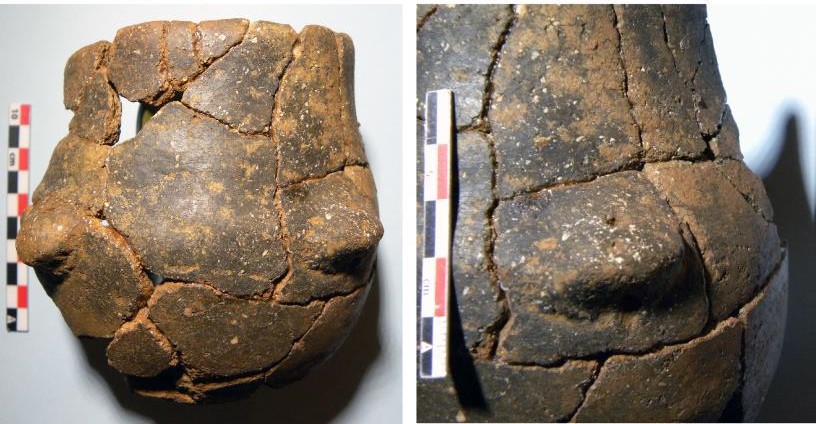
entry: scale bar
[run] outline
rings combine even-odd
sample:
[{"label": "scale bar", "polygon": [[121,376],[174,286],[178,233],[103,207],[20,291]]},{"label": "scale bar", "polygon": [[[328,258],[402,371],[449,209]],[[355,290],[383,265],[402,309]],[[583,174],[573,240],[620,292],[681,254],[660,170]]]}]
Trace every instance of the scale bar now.
[{"label": "scale bar", "polygon": [[452,149],[452,90],[439,90],[426,93],[424,149],[424,183],[423,188],[424,210],[424,248],[421,274],[422,278],[420,314],[420,378],[442,378],[447,375],[448,341],[448,304],[450,277],[451,216],[450,211],[451,167]]},{"label": "scale bar", "polygon": [[28,304],[28,267],[18,260],[15,242],[20,226],[20,218],[28,205],[29,197],[30,104],[11,104],[9,113],[8,168],[6,197],[7,201],[7,212],[6,227],[7,231],[6,254],[6,323],[8,332],[28,332],[29,326],[28,317],[29,313]]}]

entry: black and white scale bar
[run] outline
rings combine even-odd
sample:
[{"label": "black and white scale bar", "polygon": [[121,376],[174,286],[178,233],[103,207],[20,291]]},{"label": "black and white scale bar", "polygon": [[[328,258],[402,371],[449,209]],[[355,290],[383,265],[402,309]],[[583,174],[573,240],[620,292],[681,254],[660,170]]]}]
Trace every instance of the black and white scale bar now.
[{"label": "black and white scale bar", "polygon": [[29,191],[30,108],[29,104],[11,104],[9,112],[9,128],[6,197],[7,214],[6,219],[6,297],[6,326],[8,332],[27,332],[29,328],[28,287],[28,267],[18,260],[16,249],[16,239],[20,224],[20,218],[28,205]]},{"label": "black and white scale bar", "polygon": [[424,210],[424,243],[422,266],[420,341],[420,378],[441,378],[447,376],[448,338],[448,305],[450,272],[451,224],[450,206],[452,141],[453,122],[452,117],[452,90],[439,90],[426,93],[424,141],[424,184],[423,188]]}]

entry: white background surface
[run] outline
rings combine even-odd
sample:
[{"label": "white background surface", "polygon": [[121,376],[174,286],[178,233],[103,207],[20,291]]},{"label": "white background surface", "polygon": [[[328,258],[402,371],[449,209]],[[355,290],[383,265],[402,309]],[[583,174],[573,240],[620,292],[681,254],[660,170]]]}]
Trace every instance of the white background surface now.
[{"label": "white background surface", "polygon": [[[302,381],[282,389],[261,388],[248,400],[219,405],[197,406],[177,405],[130,394],[123,379],[105,364],[103,345],[75,339],[32,273],[30,293],[30,334],[10,334],[0,329],[0,423],[73,423],[220,422],[324,422],[385,423],[398,422],[402,415],[401,362],[401,216],[399,190],[402,164],[400,160],[402,55],[402,23],[400,6],[199,6],[5,6],[0,6],[0,107],[3,127],[1,139],[3,153],[7,145],[6,116],[9,102],[32,103],[31,190],[40,182],[55,144],[67,134],[71,113],[62,108],[63,66],[72,52],[97,40],[112,40],[118,27],[150,20],[199,20],[238,17],[287,23],[297,30],[308,24],[320,24],[353,37],[356,53],[356,106],[368,157],[379,189],[378,194],[385,235],[379,247],[379,283],[372,290],[360,321],[348,341],[334,357]],[[125,107],[122,140],[134,135],[135,110]],[[4,166],[0,183],[6,185]]]},{"label": "white background surface", "polygon": [[767,176],[774,164],[781,147],[778,143],[788,116],[792,114],[796,117],[799,128],[799,138],[803,149],[801,159],[811,212],[816,204],[816,136],[814,122],[816,115],[816,49],[812,46],[816,38],[816,27],[813,23],[816,16],[816,5],[749,5],[721,4],[708,6],[708,16],[722,80],[727,94],[727,99],[740,132],[740,143],[746,164],[761,176]]}]

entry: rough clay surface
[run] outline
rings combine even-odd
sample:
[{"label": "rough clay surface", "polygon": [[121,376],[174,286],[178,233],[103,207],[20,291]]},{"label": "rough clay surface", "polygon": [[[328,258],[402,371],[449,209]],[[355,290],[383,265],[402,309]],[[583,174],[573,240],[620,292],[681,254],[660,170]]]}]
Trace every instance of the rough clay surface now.
[{"label": "rough clay surface", "polygon": [[668,205],[658,197],[658,193],[639,172],[627,171],[601,177],[583,184],[556,187],[503,202],[495,209],[494,216],[497,235],[494,254],[497,274],[505,289],[509,310],[515,312],[505,327],[498,354],[501,359],[509,362],[550,364],[569,357],[581,357],[604,351],[640,351],[661,343],[675,342],[697,335],[706,323],[708,308],[701,265],[697,253],[682,236],[680,226]]},{"label": "rough clay surface", "polygon": [[[67,135],[58,145],[23,221],[17,241],[18,256],[33,267],[74,334],[111,339],[107,349],[109,364],[127,376],[138,394],[190,403],[218,401],[244,394],[262,382],[275,385],[293,381],[330,356],[344,340],[363,306],[373,272],[376,247],[384,232],[378,216],[375,186],[366,160],[354,110],[353,89],[354,49],[348,36],[310,25],[299,34],[286,25],[231,19],[197,23],[180,21],[148,22],[120,29],[112,43],[102,41],[79,49],[65,65],[64,105],[75,113]],[[119,143],[120,95],[159,109],[134,138]]]},{"label": "rough clay surface", "polygon": [[591,381],[599,365],[594,361],[569,361],[562,365],[548,368],[535,366],[515,365],[477,360],[474,364],[474,368],[480,379],[479,384],[484,396],[483,405],[465,409],[461,408],[455,387],[449,380],[419,380],[418,385],[417,402],[422,408],[428,410],[420,415],[419,421],[434,422],[456,421],[481,422],[549,422],[562,421],[567,417],[580,405],[583,398],[583,392]]},{"label": "rough clay surface", "polygon": [[735,319],[731,318],[719,324],[712,332],[683,345],[666,347],[655,352],[636,357],[615,355],[607,359],[591,388],[587,391],[585,400],[575,417],[576,421],[594,422],[603,421],[665,422],[676,421],[711,422],[718,420],[739,383],[740,371],[741,329]]},{"label": "rough clay surface", "polygon": [[292,61],[292,46],[295,40],[296,34],[290,26],[258,21],[249,26],[243,42],[234,47],[206,69],[188,88],[184,93],[181,101],[193,108],[201,111],[243,132],[256,133],[266,131],[271,123],[271,115],[280,76],[284,69]]},{"label": "rough clay surface", "polygon": [[743,363],[745,370],[741,398],[745,422],[755,422],[759,415],[767,389],[773,378],[781,353],[785,330],[785,319],[787,315],[788,295],[788,261],[786,256],[771,281],[756,298],[740,310],[739,318],[745,329],[743,341],[745,348]]},{"label": "rough clay surface", "polygon": [[704,6],[423,5],[417,9],[418,127],[421,131],[424,91],[451,87],[455,94],[457,148],[452,273],[462,340],[456,339],[450,378],[418,382],[418,419],[422,421],[631,421],[738,420],[755,418],[774,372],[782,344],[787,292],[787,258],[773,222],[773,211],[759,179],[742,164],[737,129],[722,87]]}]

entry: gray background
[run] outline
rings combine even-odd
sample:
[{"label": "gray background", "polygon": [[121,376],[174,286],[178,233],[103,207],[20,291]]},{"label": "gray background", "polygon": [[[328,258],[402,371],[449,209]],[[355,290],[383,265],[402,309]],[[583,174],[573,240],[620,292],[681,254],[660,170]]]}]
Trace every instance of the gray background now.
[{"label": "gray background", "polygon": [[[0,422],[68,423],[219,422],[397,422],[401,420],[401,216],[399,192],[402,162],[400,152],[402,99],[401,5],[380,6],[207,6],[5,6],[0,6],[0,105],[2,121],[1,152],[7,145],[7,109],[10,102],[32,103],[31,190],[40,182],[55,144],[66,134],[71,114],[62,107],[62,78],[65,61],[76,49],[99,40],[112,40],[118,27],[150,20],[199,20],[237,17],[287,23],[297,30],[308,24],[320,24],[351,35],[356,47],[356,106],[368,157],[377,183],[381,217],[386,231],[378,252],[378,276],[360,320],[347,341],[334,357],[301,381],[281,389],[260,388],[250,399],[226,404],[195,407],[142,398],[129,392],[123,378],[105,365],[104,343],[74,338],[34,275],[30,276],[30,334],[12,334],[0,329]],[[135,135],[136,105],[123,103],[122,141]],[[0,183],[6,185],[5,164]],[[5,197],[0,204],[5,211]]]}]

